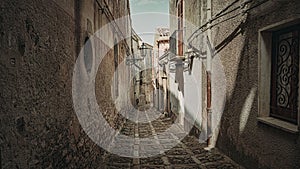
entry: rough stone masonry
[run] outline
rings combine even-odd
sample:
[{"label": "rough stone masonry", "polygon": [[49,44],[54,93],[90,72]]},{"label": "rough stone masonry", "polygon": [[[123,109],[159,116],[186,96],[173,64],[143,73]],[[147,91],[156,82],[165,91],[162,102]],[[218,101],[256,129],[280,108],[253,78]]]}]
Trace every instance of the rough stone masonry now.
[{"label": "rough stone masonry", "polygon": [[[72,76],[73,68],[78,52],[83,45],[85,38],[90,36],[103,25],[110,22],[100,9],[96,1],[48,0],[37,1],[33,0],[24,1],[12,0],[5,0],[0,2],[0,87],[0,160],[0,168],[87,168],[91,166],[101,166],[104,151],[89,139],[82,129],[73,110],[72,97]],[[113,52],[109,52],[104,59],[102,68],[98,70],[96,84],[101,84],[101,88],[96,88],[96,94],[107,98],[111,97],[110,89],[112,73],[114,69]],[[106,1],[108,8],[116,18],[129,14],[128,0],[120,0],[118,1]],[[117,114],[111,101],[98,99],[100,104],[105,105],[107,109],[105,116],[112,126],[121,126],[122,120]],[[120,41],[120,56],[118,62],[122,62],[125,49]],[[130,21],[123,25],[131,30]],[[117,8],[116,3],[123,7]],[[113,38],[111,31],[108,35]],[[120,78],[124,81],[128,79]]]}]

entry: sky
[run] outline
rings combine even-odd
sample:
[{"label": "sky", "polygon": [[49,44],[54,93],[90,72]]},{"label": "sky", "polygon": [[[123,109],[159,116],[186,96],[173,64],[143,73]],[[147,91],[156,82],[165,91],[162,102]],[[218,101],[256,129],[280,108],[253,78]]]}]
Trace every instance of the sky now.
[{"label": "sky", "polygon": [[169,0],[130,0],[130,4],[132,21],[133,27],[137,34],[141,37],[143,41],[151,45],[153,45],[154,41],[154,37],[155,29],[159,27],[169,27]]}]

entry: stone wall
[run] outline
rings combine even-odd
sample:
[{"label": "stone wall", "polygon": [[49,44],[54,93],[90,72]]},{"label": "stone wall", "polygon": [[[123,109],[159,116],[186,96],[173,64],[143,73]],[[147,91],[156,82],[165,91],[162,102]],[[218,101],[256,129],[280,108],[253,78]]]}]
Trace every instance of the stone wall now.
[{"label": "stone wall", "polygon": [[[299,134],[293,134],[268,126],[259,123],[257,117],[259,116],[258,103],[259,92],[265,89],[258,89],[259,83],[259,66],[258,62],[259,44],[259,30],[274,23],[290,19],[298,15],[300,3],[295,0],[291,1],[270,1],[253,9],[247,14],[236,17],[226,22],[221,23],[213,28],[214,43],[216,50],[220,56],[224,67],[227,83],[227,87],[225,109],[223,113],[218,141],[218,147],[228,155],[232,157],[237,161],[250,168],[298,168],[300,159]],[[213,15],[234,1],[228,2],[217,2],[213,3]],[[226,17],[228,17],[238,12],[234,12]],[[231,9],[240,4],[235,4]]]},{"label": "stone wall", "polygon": [[[78,121],[73,109],[72,94],[72,75],[76,58],[84,43],[86,38],[90,36],[98,29],[110,21],[101,11],[95,0],[77,1],[42,0],[38,2],[31,0],[26,1],[10,0],[0,1],[0,51],[1,55],[0,62],[1,99],[0,120],[0,168],[89,168],[89,166],[97,166],[101,168],[102,163],[102,156],[105,151],[99,147],[85,134]],[[96,84],[101,87],[95,89],[98,102],[109,110],[104,114],[112,126],[121,126],[122,120],[115,109],[114,102],[104,102],[103,98],[111,97],[111,77],[114,70],[113,51],[105,56],[103,64],[99,68],[96,80]],[[121,6],[108,1],[113,14],[118,18],[130,14],[127,0],[112,1],[123,5]],[[125,54],[124,41],[120,43],[119,64],[123,61]],[[127,82],[129,74],[125,72],[122,76],[120,84]],[[127,20],[124,29],[131,30],[131,21]],[[110,32],[112,39],[114,33]]]},{"label": "stone wall", "polygon": [[[219,58],[218,65],[215,64],[216,59],[213,59],[212,78],[212,108],[213,124],[217,120],[219,115],[221,120],[216,129],[210,143],[218,148],[238,162],[246,167],[253,168],[299,168],[300,150],[299,133],[291,133],[263,124],[258,121],[258,116],[262,113],[269,113],[267,112],[259,112],[259,92],[264,90],[263,88],[259,89],[259,70],[265,70],[259,63],[259,30],[276,23],[299,17],[299,9],[300,3],[296,0],[287,1],[281,0],[275,1],[271,0],[261,5],[255,6],[264,1],[216,1],[212,0],[212,16],[216,16],[222,10],[227,14],[223,16],[219,14],[219,19],[213,20],[211,32],[212,34],[211,43],[215,50],[214,58]],[[189,76],[196,75],[196,81],[201,92],[201,102],[198,106],[202,107],[202,111],[186,111],[186,114],[193,112],[205,118],[207,101],[206,94],[206,49],[204,48],[203,53],[200,53],[203,59],[195,59],[191,75],[184,74],[185,86],[189,81]],[[208,1],[184,1],[184,19],[194,25],[198,28],[207,22],[208,5]],[[177,20],[172,17],[177,15],[176,0],[170,1],[170,25],[171,35],[177,28]],[[170,83],[171,95],[171,102],[176,104],[178,101],[176,84]],[[203,41],[200,35],[195,37],[191,44],[202,50],[202,46],[199,42]],[[193,26],[185,25],[185,38],[187,38],[196,30]],[[226,97],[222,104],[222,97],[218,97],[224,88]],[[208,29],[204,26],[201,32],[206,36]],[[202,127],[202,134],[204,130],[201,118],[196,120]],[[222,71],[224,72],[226,82],[222,81]],[[184,99],[187,100],[190,94],[186,93]],[[246,13],[242,13],[247,9],[253,9]],[[242,2],[251,2],[244,6]],[[191,91],[191,88],[185,88],[185,91]],[[224,110],[216,108],[218,105],[221,109],[223,104]]]}]

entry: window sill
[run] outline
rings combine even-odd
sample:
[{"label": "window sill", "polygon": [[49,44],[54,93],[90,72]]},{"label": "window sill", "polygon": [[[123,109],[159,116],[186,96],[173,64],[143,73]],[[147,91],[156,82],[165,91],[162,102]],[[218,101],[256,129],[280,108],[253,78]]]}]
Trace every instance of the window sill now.
[{"label": "window sill", "polygon": [[280,129],[287,132],[295,134],[299,133],[298,126],[281,120],[271,117],[260,117],[259,116],[258,121],[262,123],[270,126],[273,127]]}]

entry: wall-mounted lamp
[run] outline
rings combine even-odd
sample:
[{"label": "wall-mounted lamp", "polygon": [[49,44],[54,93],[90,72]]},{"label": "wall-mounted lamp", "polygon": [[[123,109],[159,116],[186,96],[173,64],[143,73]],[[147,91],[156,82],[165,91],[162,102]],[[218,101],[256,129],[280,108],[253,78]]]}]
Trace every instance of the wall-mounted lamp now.
[{"label": "wall-mounted lamp", "polygon": [[144,58],[146,57],[146,48],[147,50],[145,43],[142,43],[142,44],[139,50],[141,51],[141,57]]},{"label": "wall-mounted lamp", "polygon": [[185,51],[185,58],[184,62],[188,64],[188,69],[190,75],[192,70],[193,64],[193,60],[196,58],[200,58],[201,56],[199,52],[199,51],[192,47],[189,47],[187,51],[186,53]]},{"label": "wall-mounted lamp", "polygon": [[139,49],[141,54],[140,55],[139,57],[137,54],[137,58],[131,58],[133,59],[126,58],[126,65],[136,64],[134,63],[137,61],[143,61],[146,56],[146,51],[148,48],[147,49],[145,43],[142,43],[141,47]]},{"label": "wall-mounted lamp", "polygon": [[191,47],[189,48],[188,49],[186,53],[185,51],[185,54],[187,57],[188,58],[194,57],[198,55],[198,53]]}]

